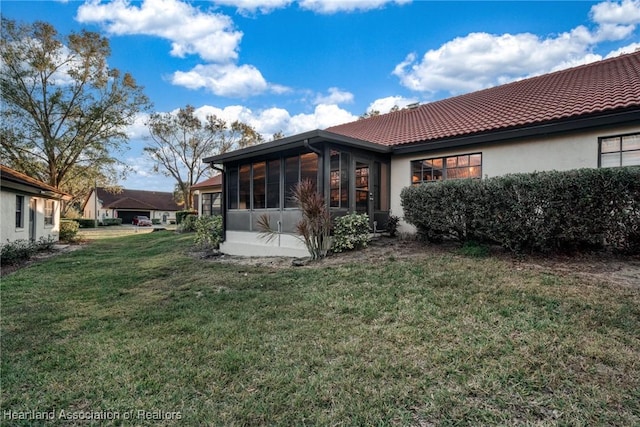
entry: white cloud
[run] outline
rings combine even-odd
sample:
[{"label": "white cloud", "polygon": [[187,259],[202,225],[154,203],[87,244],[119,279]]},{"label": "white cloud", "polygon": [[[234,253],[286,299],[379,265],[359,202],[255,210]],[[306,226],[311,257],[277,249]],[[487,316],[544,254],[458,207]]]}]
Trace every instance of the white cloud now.
[{"label": "white cloud", "polygon": [[544,38],[528,33],[498,35],[479,32],[456,38],[435,49],[428,50],[420,59],[415,53],[411,53],[393,70],[393,74],[398,76],[402,85],[412,90],[430,93],[445,91],[455,94],[468,92],[601,59],[600,55],[592,53],[591,49],[598,43],[605,41],[617,41],[629,36],[640,22],[640,0],[626,0],[621,3],[601,3],[592,7],[590,17],[597,26],[593,31],[584,26],[579,26],[567,32]]},{"label": "white cloud", "polygon": [[328,89],[329,95],[317,95],[314,101],[314,104],[335,104],[352,103],[354,99],[354,95],[350,92],[339,90],[341,89],[334,87]]},{"label": "white cloud", "polygon": [[259,12],[265,14],[272,12],[274,10],[287,7],[294,1],[292,0],[215,0],[215,3],[219,5],[235,7],[242,13],[252,13]]},{"label": "white cloud", "polygon": [[418,100],[414,98],[407,98],[399,96],[391,96],[379,99],[372,102],[368,107],[367,111],[377,111],[383,114],[390,112],[392,108],[396,106],[401,109],[405,107],[410,104],[418,102]]},{"label": "white cloud", "polygon": [[[388,4],[404,4],[409,3],[413,0],[297,0],[301,9],[310,10],[316,13],[325,14],[331,14],[343,12],[349,12],[364,11],[382,8]],[[296,1],[292,0],[211,0],[220,5],[235,7],[244,14],[260,12],[265,14],[277,9],[288,7]]]},{"label": "white cloud", "polygon": [[264,78],[258,69],[250,65],[244,65],[238,66],[234,64],[210,64],[206,65],[198,65],[188,72],[176,71],[171,79],[173,84],[186,87],[190,89],[198,89],[203,88],[219,96],[234,97],[246,97],[262,93],[267,90],[268,85]]},{"label": "white cloud", "polygon": [[115,35],[148,35],[160,37],[169,40],[172,46],[171,54],[180,58],[193,53],[206,61],[224,62],[236,59],[238,55],[237,50],[243,34],[235,29],[231,18],[223,14],[203,12],[187,3],[176,0],[144,0],[139,6],[133,5],[128,0],[116,0],[110,3],[101,3],[97,0],[92,0],[79,7],[76,19],[82,23],[96,23],[103,24],[106,30]]},{"label": "white cloud", "polygon": [[349,12],[364,11],[382,8],[388,4],[403,4],[410,3],[412,0],[299,0],[299,4],[301,8],[313,11],[322,14],[331,14],[341,12]]},{"label": "white cloud", "polygon": [[336,105],[321,104],[316,106],[313,112],[297,114],[292,116],[287,110],[274,107],[255,112],[244,106],[237,105],[220,108],[212,106],[201,106],[195,110],[195,114],[202,119],[209,115],[215,115],[230,123],[237,120],[250,125],[256,129],[268,141],[274,133],[282,131],[285,136],[289,136],[317,129],[323,129],[335,125],[357,120],[359,118]]}]

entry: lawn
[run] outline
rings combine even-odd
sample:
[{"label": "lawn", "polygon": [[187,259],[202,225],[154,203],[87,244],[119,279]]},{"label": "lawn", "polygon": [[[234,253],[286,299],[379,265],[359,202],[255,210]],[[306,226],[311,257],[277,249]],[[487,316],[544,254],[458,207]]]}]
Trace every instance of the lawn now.
[{"label": "lawn", "polygon": [[514,270],[511,262],[493,258],[473,258],[442,252],[408,260],[390,257],[375,262],[284,268],[246,266],[200,259],[189,254],[194,236],[157,232],[94,241],[84,249],[45,260],[1,279],[1,425],[34,425],[34,417],[51,418],[47,424],[88,425],[82,418],[112,418],[94,422],[98,425],[459,425],[501,424],[640,425],[640,288],[610,285],[534,270]]}]

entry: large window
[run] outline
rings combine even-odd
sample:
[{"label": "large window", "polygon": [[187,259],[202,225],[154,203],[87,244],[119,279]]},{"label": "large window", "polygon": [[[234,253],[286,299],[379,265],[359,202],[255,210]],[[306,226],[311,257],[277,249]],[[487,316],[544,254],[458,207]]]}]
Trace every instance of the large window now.
[{"label": "large window", "polygon": [[45,225],[52,226],[54,225],[54,201],[52,200],[45,200],[45,206],[44,223]]},{"label": "large window", "polygon": [[614,167],[640,165],[640,134],[625,135],[601,138],[599,146],[600,146],[599,161],[600,167]]},{"label": "large window", "polygon": [[475,154],[469,154],[420,160],[411,162],[412,174],[412,184],[417,185],[426,182],[430,182],[449,179],[481,178],[482,174],[482,156],[479,152]]},{"label": "large window", "polygon": [[16,209],[15,224],[16,228],[23,228],[24,226],[24,196],[20,195],[16,195]]},{"label": "large window", "polygon": [[349,153],[335,150],[331,150],[330,155],[330,207],[339,208],[349,208],[349,168],[350,158]]},{"label": "large window", "polygon": [[290,200],[294,188],[300,180],[309,179],[317,186],[318,162],[318,157],[314,152],[290,157],[241,165],[239,167],[229,168],[227,175],[228,209],[276,209],[281,207],[281,164],[284,163],[284,179],[285,196],[284,207],[296,207],[295,202]]}]

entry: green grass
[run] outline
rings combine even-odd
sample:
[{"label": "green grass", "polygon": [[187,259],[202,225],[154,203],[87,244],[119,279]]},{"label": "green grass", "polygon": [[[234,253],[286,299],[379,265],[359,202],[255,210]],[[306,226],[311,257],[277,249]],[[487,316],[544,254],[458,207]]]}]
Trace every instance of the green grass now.
[{"label": "green grass", "polygon": [[[138,411],[180,412],[180,420],[164,419],[160,424],[217,425],[474,425],[486,424],[639,425],[640,419],[640,290],[582,282],[572,277],[527,271],[513,271],[510,263],[489,257],[469,257],[446,253],[408,262],[393,258],[370,264],[277,269],[226,264],[197,259],[188,255],[193,236],[159,232],[93,241],[87,248],[32,265],[1,280],[1,341],[2,425],[32,425],[32,420],[8,420],[5,411],[66,411],[67,415],[106,411],[121,414],[115,425],[158,425],[158,420],[138,419]],[[49,424],[69,425],[67,421],[58,419]],[[122,421],[124,414],[132,414],[132,421]]]}]

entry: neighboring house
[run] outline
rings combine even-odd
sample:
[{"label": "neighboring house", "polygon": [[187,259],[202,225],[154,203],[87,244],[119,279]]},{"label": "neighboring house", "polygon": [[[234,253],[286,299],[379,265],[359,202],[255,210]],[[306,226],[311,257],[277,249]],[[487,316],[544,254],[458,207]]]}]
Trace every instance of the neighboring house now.
[{"label": "neighboring house", "polygon": [[[494,177],[510,173],[640,165],[640,51],[605,60],[427,104],[410,106],[405,109],[321,130],[317,130],[204,159],[208,163],[224,170],[223,214],[226,239],[221,249],[230,254],[304,255],[307,251],[293,235],[300,213],[290,201],[291,188],[302,179],[311,179],[324,196],[331,214],[335,216],[353,212],[369,213],[372,228],[384,228],[389,213],[402,217],[400,191],[407,186],[447,179]],[[260,239],[257,221],[264,214],[269,216],[272,227],[281,231],[282,235],[268,244]],[[412,232],[414,228],[401,222],[401,231]]]},{"label": "neighboring house", "polygon": [[222,192],[222,175],[218,173],[218,175],[191,186],[191,195],[194,205],[197,209],[198,215],[203,216],[220,215],[222,212],[221,208]]},{"label": "neighboring house", "polygon": [[[91,190],[82,207],[84,218],[97,219],[101,222],[104,218],[121,218],[123,224],[132,224],[134,216],[146,216],[153,220],[159,220],[163,225],[176,220],[175,212],[182,209],[175,201],[172,193],[152,191],[123,189],[113,190],[100,187]],[[96,190],[98,196],[96,201]]]},{"label": "neighboring house", "polygon": [[51,237],[58,241],[60,226],[60,217],[63,201],[70,201],[72,196],[63,192],[51,186],[0,164],[1,183],[0,190],[1,224],[0,228],[1,232],[0,244],[21,240],[34,240]]}]

